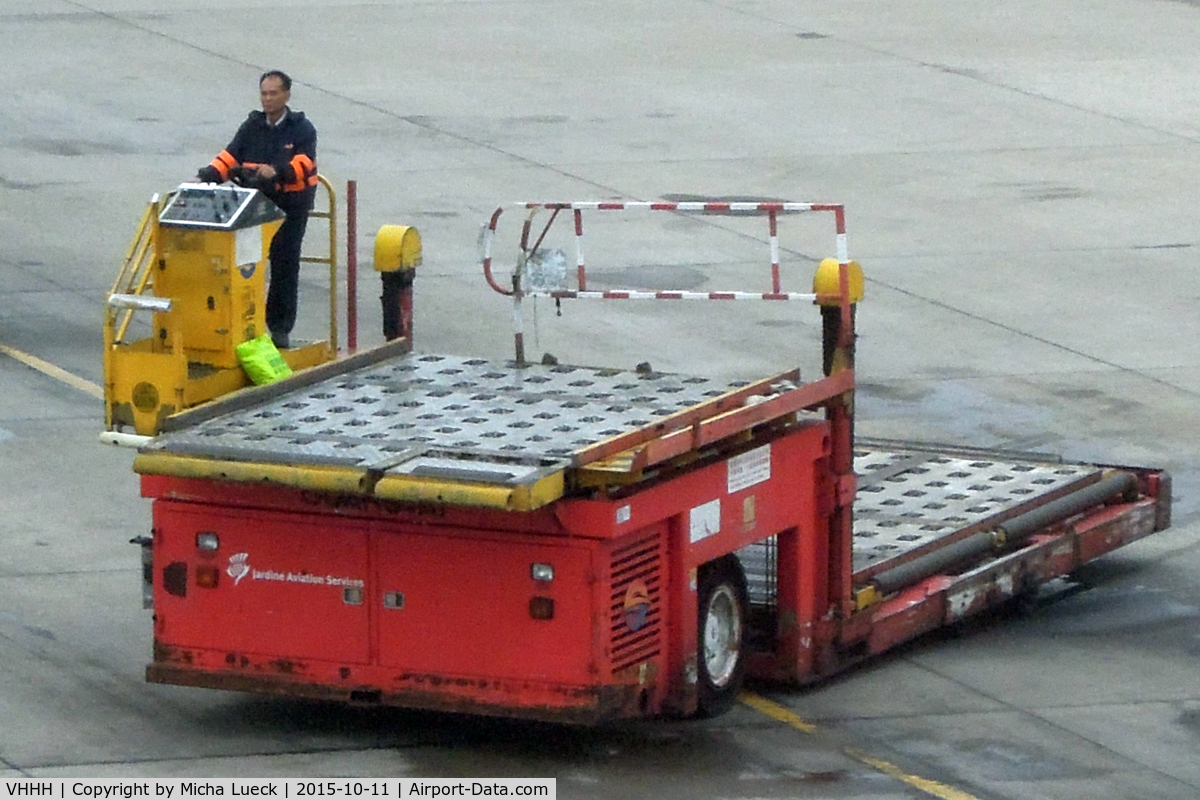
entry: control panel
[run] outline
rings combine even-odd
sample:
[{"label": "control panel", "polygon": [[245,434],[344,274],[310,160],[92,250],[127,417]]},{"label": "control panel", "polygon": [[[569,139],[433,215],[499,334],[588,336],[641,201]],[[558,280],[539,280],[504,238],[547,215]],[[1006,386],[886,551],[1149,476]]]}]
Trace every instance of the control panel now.
[{"label": "control panel", "polygon": [[181,227],[217,230],[235,230],[254,226],[284,218],[284,213],[258,190],[229,184],[185,183],[180,185],[176,191],[169,199],[159,218],[160,225],[168,227]]}]

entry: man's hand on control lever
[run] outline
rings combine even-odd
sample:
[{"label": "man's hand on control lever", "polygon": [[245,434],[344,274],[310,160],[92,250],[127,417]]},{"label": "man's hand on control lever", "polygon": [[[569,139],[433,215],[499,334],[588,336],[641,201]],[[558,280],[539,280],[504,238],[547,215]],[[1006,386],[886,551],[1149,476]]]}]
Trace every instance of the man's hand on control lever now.
[{"label": "man's hand on control lever", "polygon": [[229,176],[230,181],[239,186],[247,188],[258,188],[262,185],[268,183],[270,178],[264,175],[264,169],[270,171],[270,177],[274,177],[275,171],[270,165],[264,165],[254,168],[239,165],[230,169]]}]

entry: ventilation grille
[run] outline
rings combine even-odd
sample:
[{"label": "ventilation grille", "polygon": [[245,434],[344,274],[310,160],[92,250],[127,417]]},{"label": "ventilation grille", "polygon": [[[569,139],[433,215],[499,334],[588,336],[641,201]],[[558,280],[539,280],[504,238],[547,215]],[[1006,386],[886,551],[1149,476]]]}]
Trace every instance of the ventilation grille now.
[{"label": "ventilation grille", "polygon": [[616,673],[659,654],[663,611],[661,600],[661,533],[656,532],[620,547],[613,552],[611,566],[610,643],[612,671]]}]

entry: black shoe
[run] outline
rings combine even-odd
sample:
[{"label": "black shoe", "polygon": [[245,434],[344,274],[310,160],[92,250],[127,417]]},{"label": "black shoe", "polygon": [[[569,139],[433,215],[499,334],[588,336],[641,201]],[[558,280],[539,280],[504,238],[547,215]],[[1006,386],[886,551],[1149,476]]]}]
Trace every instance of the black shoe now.
[{"label": "black shoe", "polygon": [[289,349],[290,345],[288,334],[284,333],[281,334],[273,333],[271,335],[272,342],[278,350]]}]

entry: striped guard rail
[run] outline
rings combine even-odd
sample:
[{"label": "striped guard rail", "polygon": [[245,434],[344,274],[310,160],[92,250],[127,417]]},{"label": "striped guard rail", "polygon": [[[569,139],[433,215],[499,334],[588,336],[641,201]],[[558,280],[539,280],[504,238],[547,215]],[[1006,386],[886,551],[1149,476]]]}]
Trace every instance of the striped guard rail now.
[{"label": "striped guard rail", "polygon": [[[780,268],[780,250],[777,225],[779,213],[830,212],[835,218],[837,260],[842,263],[849,262],[844,211],[842,204],[789,202],[672,202],[639,201],[579,201],[575,202],[525,202],[506,206],[529,211],[523,225],[520,244],[522,259],[537,249],[561,212],[568,211],[573,216],[578,290],[522,290],[522,296],[589,299],[692,299],[715,300],[814,300],[814,294],[784,292],[781,285]],[[583,211],[634,211],[715,214],[742,214],[767,216],[769,228],[771,291],[764,293],[733,291],[706,292],[613,290],[598,292],[588,290],[583,245]],[[503,295],[513,295],[515,291],[496,282],[492,272],[492,248],[498,223],[506,208],[502,206],[494,211],[482,235],[482,262],[485,278],[493,290]],[[552,214],[535,242],[530,243],[534,215],[546,210]]]},{"label": "striped guard rail", "polygon": [[543,290],[523,290],[524,297],[560,299],[596,299],[611,300],[615,299],[636,300],[747,300],[814,301],[818,296],[813,293],[802,293],[774,292],[762,293],[719,291],[709,292],[610,290],[604,291]]}]

